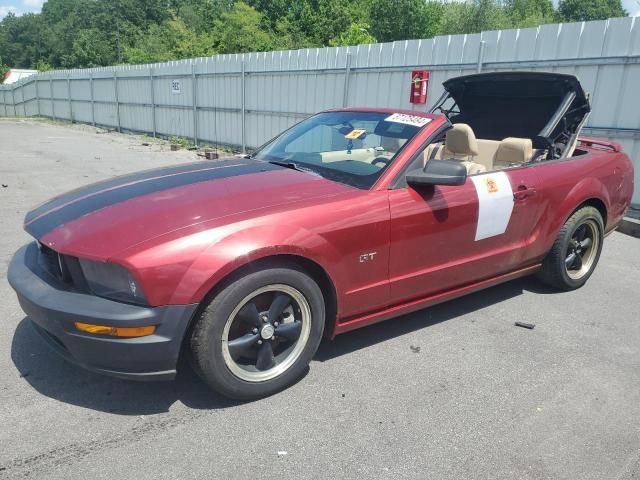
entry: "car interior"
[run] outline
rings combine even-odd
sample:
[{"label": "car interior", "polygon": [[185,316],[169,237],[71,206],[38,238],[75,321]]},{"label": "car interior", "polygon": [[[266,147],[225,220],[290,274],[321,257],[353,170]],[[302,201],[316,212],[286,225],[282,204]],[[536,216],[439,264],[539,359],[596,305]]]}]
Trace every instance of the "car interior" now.
[{"label": "car interior", "polygon": [[517,167],[536,161],[542,161],[547,153],[541,149],[534,149],[532,139],[524,138],[508,137],[500,141],[488,139],[477,139],[472,128],[468,124],[459,123],[454,125],[446,132],[445,139],[431,144],[424,150],[422,158],[423,166],[429,161],[436,160],[454,160],[462,162],[466,169],[468,175]]},{"label": "car interior", "polygon": [[574,76],[544,72],[490,72],[452,78],[442,83],[445,90],[442,96],[434,105],[430,112],[444,114],[454,126],[443,140],[427,148],[424,161],[431,159],[456,159],[464,162],[469,174],[502,169],[540,161],[562,159],[585,153],[576,149],[578,137],[590,111],[589,99]]}]

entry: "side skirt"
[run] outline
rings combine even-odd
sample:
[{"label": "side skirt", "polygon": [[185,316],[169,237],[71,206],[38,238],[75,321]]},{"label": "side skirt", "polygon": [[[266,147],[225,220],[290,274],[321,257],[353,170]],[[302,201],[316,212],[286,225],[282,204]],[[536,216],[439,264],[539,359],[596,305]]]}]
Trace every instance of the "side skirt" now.
[{"label": "side skirt", "polygon": [[535,273],[541,268],[540,264],[528,267],[460,287],[441,293],[402,304],[397,305],[362,316],[345,320],[337,324],[333,333],[333,336],[353,330],[362,327],[414,312],[425,308],[451,300],[468,294]]}]

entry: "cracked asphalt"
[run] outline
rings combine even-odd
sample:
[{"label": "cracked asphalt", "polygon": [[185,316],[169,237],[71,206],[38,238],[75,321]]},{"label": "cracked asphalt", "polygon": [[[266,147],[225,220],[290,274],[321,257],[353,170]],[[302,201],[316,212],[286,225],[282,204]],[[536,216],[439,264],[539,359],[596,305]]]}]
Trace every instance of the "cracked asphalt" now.
[{"label": "cracked asphalt", "polygon": [[[306,376],[290,389],[266,399],[248,403],[233,403],[211,393],[184,367],[175,383],[134,383],[85,372],[54,355],[31,328],[6,280],[6,267],[13,252],[30,239],[21,227],[25,211],[54,195],[89,182],[132,171],[195,159],[194,152],[169,152],[165,145],[140,137],[106,133],[84,126],[67,126],[34,121],[0,120],[0,299],[0,371],[0,479],[244,479],[248,478],[357,479],[640,479],[640,240],[616,232],[606,239],[599,266],[587,285],[576,292],[556,293],[527,278],[505,284],[442,305],[343,335],[332,342],[324,341]],[[515,320],[536,324],[533,330],[515,327]]]}]

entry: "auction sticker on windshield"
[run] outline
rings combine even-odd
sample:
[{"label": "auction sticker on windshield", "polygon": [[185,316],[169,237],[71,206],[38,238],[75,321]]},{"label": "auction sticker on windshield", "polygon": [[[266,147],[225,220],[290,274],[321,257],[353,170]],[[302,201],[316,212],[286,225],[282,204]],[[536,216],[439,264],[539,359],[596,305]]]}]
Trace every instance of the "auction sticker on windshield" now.
[{"label": "auction sticker on windshield", "polygon": [[432,119],[419,116],[397,113],[395,113],[384,119],[385,121],[404,124],[418,127],[422,127],[429,123]]}]

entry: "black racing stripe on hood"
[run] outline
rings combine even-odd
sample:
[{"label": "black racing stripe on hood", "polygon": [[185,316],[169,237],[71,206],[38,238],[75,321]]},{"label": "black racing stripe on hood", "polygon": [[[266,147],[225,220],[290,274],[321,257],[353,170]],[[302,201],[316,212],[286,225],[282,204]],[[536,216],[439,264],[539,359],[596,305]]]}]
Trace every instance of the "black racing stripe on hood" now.
[{"label": "black racing stripe on hood", "polygon": [[186,164],[157,168],[136,172],[131,174],[123,175],[68,191],[46,202],[27,213],[25,220],[26,225],[38,217],[50,211],[77,200],[107,190],[124,186],[135,182],[139,182],[160,177],[203,170],[208,170],[219,167],[226,167],[234,165],[255,164],[255,161],[240,158],[214,162],[193,162]]},{"label": "black racing stripe on hood", "polygon": [[40,216],[31,216],[31,221],[25,220],[25,230],[34,237],[38,239],[57,228],[76,219],[109,206],[130,200],[134,198],[190,184],[222,179],[237,176],[281,169],[282,167],[263,162],[254,162],[237,165],[231,162],[224,166],[219,163],[211,163],[205,164],[208,168],[201,167],[182,170],[178,169],[156,170],[121,178],[99,184],[89,186],[85,189],[76,190],[72,195],[64,195],[66,202],[60,201],[60,196],[51,202]]}]

